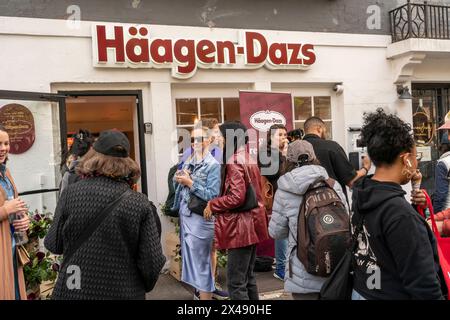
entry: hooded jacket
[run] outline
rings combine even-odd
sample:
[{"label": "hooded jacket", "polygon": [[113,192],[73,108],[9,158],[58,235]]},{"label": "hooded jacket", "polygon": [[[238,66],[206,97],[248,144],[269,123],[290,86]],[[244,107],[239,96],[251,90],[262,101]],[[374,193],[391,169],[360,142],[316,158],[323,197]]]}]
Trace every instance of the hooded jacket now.
[{"label": "hooded jacket", "polygon": [[[315,293],[319,292],[326,278],[315,276],[306,272],[306,269],[297,257],[297,227],[298,217],[304,194],[313,183],[321,179],[325,180],[329,178],[325,168],[317,165],[308,165],[293,170],[280,177],[278,181],[278,189],[275,195],[273,208],[269,226],[269,232],[270,236],[276,239],[281,239],[288,238],[288,258],[287,269],[285,279],[285,291],[295,293]],[[334,189],[337,193],[346,206],[346,198],[339,183],[334,183]]]},{"label": "hooded jacket", "polygon": [[440,270],[436,244],[433,234],[426,222],[404,198],[405,193],[399,184],[374,180],[369,176],[359,180],[353,188],[352,203],[352,224],[353,230],[363,216],[363,230],[358,237],[358,245],[354,256],[355,260],[354,289],[366,299],[393,299],[397,300],[416,299],[442,299],[442,293],[438,274]]}]

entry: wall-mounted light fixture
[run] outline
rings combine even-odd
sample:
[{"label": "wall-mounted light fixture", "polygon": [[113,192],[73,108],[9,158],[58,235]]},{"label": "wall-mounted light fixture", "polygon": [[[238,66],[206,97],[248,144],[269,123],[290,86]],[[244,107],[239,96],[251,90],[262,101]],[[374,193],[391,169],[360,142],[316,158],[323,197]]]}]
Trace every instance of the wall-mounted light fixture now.
[{"label": "wall-mounted light fixture", "polygon": [[409,90],[408,86],[398,85],[397,86],[397,92],[399,96],[399,99],[412,99],[412,96]]}]

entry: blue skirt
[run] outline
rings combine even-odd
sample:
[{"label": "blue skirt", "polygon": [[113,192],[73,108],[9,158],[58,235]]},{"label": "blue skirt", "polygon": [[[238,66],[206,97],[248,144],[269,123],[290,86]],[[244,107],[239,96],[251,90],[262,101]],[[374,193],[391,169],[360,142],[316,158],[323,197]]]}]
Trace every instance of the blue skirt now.
[{"label": "blue skirt", "polygon": [[211,266],[211,254],[214,236],[214,220],[206,221],[202,216],[192,213],[188,208],[186,202],[182,200],[180,206],[180,231],[181,251],[182,263],[181,280],[199,290],[205,292],[213,292],[215,289],[214,275]]}]

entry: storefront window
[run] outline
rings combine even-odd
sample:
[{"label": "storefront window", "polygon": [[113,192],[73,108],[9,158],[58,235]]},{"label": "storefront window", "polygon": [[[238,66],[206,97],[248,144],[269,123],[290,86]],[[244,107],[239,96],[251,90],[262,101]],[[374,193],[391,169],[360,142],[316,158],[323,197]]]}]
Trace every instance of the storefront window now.
[{"label": "storefront window", "polygon": [[305,121],[307,119],[312,116],[312,108],[311,97],[294,97],[295,118],[295,120],[301,120]]},{"label": "storefront window", "polygon": [[322,119],[331,119],[331,97],[327,96],[323,97],[314,97],[314,115]]},{"label": "storefront window", "polygon": [[192,131],[194,124],[203,118],[216,118],[221,125],[224,121],[240,120],[239,98],[228,98],[181,98],[175,100],[176,108],[177,129],[179,150],[180,154],[183,153],[183,146],[186,146],[186,142],[189,141],[187,133],[188,132]]},{"label": "storefront window", "polygon": [[332,139],[332,126],[331,103],[331,96],[322,96],[306,97],[298,96],[293,98],[294,102],[294,127],[297,129],[304,129],[304,123],[308,118],[312,116],[316,116],[320,118],[324,121],[327,128],[327,134],[328,138]]},{"label": "storefront window", "polygon": [[212,118],[221,119],[221,99],[219,98],[201,98],[200,101],[200,119],[203,118]]},{"label": "storefront window", "polygon": [[176,107],[177,125],[190,125],[194,124],[195,120],[198,119],[198,112],[197,99],[176,99]]},{"label": "storefront window", "polygon": [[239,99],[237,98],[223,98],[224,119],[224,121],[236,121],[240,120],[240,112]]}]

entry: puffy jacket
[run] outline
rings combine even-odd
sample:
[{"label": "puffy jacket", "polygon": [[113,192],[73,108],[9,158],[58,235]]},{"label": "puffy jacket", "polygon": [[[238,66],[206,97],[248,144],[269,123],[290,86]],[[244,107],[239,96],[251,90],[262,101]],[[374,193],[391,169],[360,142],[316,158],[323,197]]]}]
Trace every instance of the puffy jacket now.
[{"label": "puffy jacket", "polygon": [[[312,293],[319,292],[326,278],[315,276],[307,273],[305,268],[297,257],[297,224],[299,212],[303,197],[309,186],[319,179],[328,179],[327,171],[323,167],[315,165],[308,165],[293,170],[280,177],[278,181],[278,189],[275,195],[272,214],[269,225],[269,230],[270,236],[276,239],[281,239],[288,238],[288,255],[289,263],[286,264],[285,291],[295,293]],[[346,206],[345,196],[339,183],[335,183],[333,187]]]},{"label": "puffy jacket", "polygon": [[[226,165],[226,171],[222,194],[221,196],[210,201],[210,207],[212,211],[216,216],[215,229],[216,243],[217,249],[231,249],[244,247],[255,244],[268,239],[268,221],[262,198],[260,170],[254,160],[251,165],[248,163],[249,155],[242,147],[232,156]],[[231,209],[237,208],[245,203],[246,193],[248,182],[247,172],[250,177],[252,185],[256,193],[259,205],[257,208],[247,212],[230,212]]]}]

